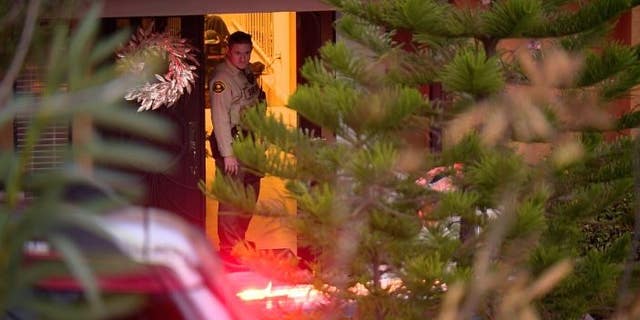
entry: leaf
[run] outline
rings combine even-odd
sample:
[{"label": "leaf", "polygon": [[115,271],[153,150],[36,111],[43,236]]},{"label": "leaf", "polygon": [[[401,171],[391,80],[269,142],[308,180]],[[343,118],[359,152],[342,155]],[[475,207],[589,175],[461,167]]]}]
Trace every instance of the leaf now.
[{"label": "leaf", "polygon": [[451,62],[444,67],[440,76],[444,85],[451,91],[467,93],[477,97],[484,97],[498,92],[503,88],[505,83],[498,59],[495,57],[487,57],[483,49],[466,48],[459,51]]},{"label": "leaf", "polygon": [[51,235],[49,240],[56,250],[61,253],[62,256],[74,277],[81,283],[84,289],[84,293],[95,314],[104,314],[106,311],[104,304],[100,295],[100,291],[94,274],[89,267],[88,262],[79,248],[66,237],[59,235]]},{"label": "leaf", "polygon": [[110,108],[94,108],[89,111],[96,123],[106,128],[115,129],[127,133],[159,141],[168,142],[173,141],[177,133],[175,125],[158,115],[154,114],[141,114],[132,110],[126,106],[118,106]]},{"label": "leaf", "polygon": [[[128,34],[127,30],[121,30],[116,33],[101,41],[91,50],[91,55],[89,60],[94,63],[98,63],[112,56],[118,46],[120,46],[126,38]],[[121,58],[124,57],[121,53],[117,53],[116,56]]]},{"label": "leaf", "polygon": [[154,74],[155,78],[160,81],[162,82],[166,82],[167,80],[162,76],[158,74]]},{"label": "leaf", "polygon": [[68,57],[70,62],[69,75],[69,87],[74,88],[83,86],[82,76],[88,70],[90,61],[89,60],[81,58],[87,54],[88,54],[89,48],[98,29],[99,16],[101,8],[100,3],[94,3],[84,16],[79,26],[74,33],[69,44],[69,55]]}]

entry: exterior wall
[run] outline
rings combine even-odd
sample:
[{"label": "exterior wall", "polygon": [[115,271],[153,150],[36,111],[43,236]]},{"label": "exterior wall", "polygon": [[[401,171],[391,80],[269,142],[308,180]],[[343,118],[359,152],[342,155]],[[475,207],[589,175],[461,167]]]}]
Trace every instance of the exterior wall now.
[{"label": "exterior wall", "polygon": [[280,12],[303,11],[329,10],[333,9],[321,0],[261,0],[257,1],[253,0],[236,0],[232,1],[222,0],[209,0],[205,1],[197,0],[184,0],[180,1],[162,0],[104,0],[103,17],[158,16],[201,15],[212,13],[262,12]]}]

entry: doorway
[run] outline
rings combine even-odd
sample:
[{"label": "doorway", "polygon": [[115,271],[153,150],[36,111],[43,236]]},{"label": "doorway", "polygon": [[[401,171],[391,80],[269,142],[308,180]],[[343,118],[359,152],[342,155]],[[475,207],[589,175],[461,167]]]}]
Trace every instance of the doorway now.
[{"label": "doorway", "polygon": [[[272,12],[229,14],[210,14],[205,16],[204,43],[207,63],[205,68],[209,73],[211,67],[225,58],[222,43],[226,35],[239,30],[251,34],[254,42],[254,49],[251,61],[263,63],[265,69],[259,80],[267,97],[268,113],[281,117],[288,126],[310,128],[311,123],[286,106],[288,99],[299,84],[304,82],[297,71],[308,57],[316,56],[320,47],[327,41],[335,41],[333,22],[336,16],[332,10],[319,12]],[[254,217],[247,233],[247,240],[253,241],[258,249],[287,249],[297,253],[297,234],[277,218]],[[273,177],[264,177],[261,182],[261,190],[258,201],[268,201],[275,198],[285,201],[286,215],[296,215],[296,202],[287,198],[283,180]],[[211,199],[206,199],[206,231],[212,241],[217,244],[217,202]],[[206,180],[209,185],[215,177],[215,164],[210,156],[206,159]],[[207,134],[211,134],[212,128],[208,98],[206,98],[205,119]],[[322,135],[322,129],[318,128],[317,133]]]}]

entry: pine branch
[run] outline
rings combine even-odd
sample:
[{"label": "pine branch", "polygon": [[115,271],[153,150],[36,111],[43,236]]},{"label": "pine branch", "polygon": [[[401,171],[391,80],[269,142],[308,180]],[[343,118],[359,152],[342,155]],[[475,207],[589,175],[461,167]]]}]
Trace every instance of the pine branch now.
[{"label": "pine branch", "polygon": [[320,49],[320,56],[336,75],[344,81],[350,80],[360,84],[364,84],[374,82],[376,77],[369,72],[367,67],[372,62],[369,58],[355,55],[352,49],[347,47],[344,42],[339,42],[334,44],[327,44]]},{"label": "pine branch", "polygon": [[481,32],[485,34],[484,37],[498,38],[509,38],[520,37],[531,33],[531,31],[537,29],[541,23],[542,11],[542,7],[540,1],[526,0],[507,0],[505,1],[497,1],[492,4],[491,9],[483,13],[482,18],[485,25]]},{"label": "pine branch", "polygon": [[468,48],[459,51],[450,64],[444,66],[440,77],[444,86],[449,90],[458,93],[466,93],[479,99],[495,93],[502,89],[504,85],[504,79],[502,76],[502,70],[496,57],[487,57],[483,49],[476,49]]},{"label": "pine branch", "polygon": [[208,187],[203,184],[200,184],[200,188],[207,196],[230,205],[236,208],[240,211],[238,214],[245,214],[256,212],[256,204],[257,196],[252,186],[245,187],[242,182],[227,176],[217,171],[213,184]]},{"label": "pine branch", "polygon": [[522,238],[525,238],[529,235],[535,235],[540,234],[547,228],[547,220],[545,216],[546,210],[543,202],[534,197],[530,199],[525,199],[516,210],[516,218],[506,237],[515,241]]},{"label": "pine branch", "polygon": [[481,35],[485,27],[485,23],[481,14],[478,14],[478,11],[468,7],[454,8],[447,22],[445,21],[448,30],[450,34],[444,34],[438,35],[440,39],[451,40],[451,37],[468,38],[477,37]]},{"label": "pine branch", "polygon": [[394,46],[392,39],[393,33],[385,32],[384,29],[377,25],[369,23],[363,19],[359,19],[353,16],[345,15],[336,21],[336,30],[349,39],[362,45],[362,47],[373,52],[378,57],[388,53]]},{"label": "pine branch", "polygon": [[514,154],[501,154],[495,152],[483,154],[475,163],[468,165],[465,171],[465,182],[472,186],[474,191],[479,193],[480,195],[477,205],[481,208],[497,208],[499,199],[497,197],[517,186],[524,186],[530,178],[527,168],[520,157]]},{"label": "pine branch", "polygon": [[617,18],[623,13],[634,6],[627,0],[596,0],[587,2],[574,12],[569,12],[565,11],[557,16],[553,16],[542,24],[539,30],[536,30],[526,36],[547,37],[555,37],[566,36],[580,33]]},{"label": "pine branch", "polygon": [[622,130],[636,128],[640,126],[640,111],[634,111],[621,115],[618,119],[616,125],[616,129],[618,130]]},{"label": "pine branch", "polygon": [[558,38],[559,43],[562,48],[570,52],[581,52],[586,49],[603,46],[607,44],[607,38],[615,28],[615,23],[611,22],[606,22],[600,25],[596,25],[591,29],[578,33]]},{"label": "pine branch", "polygon": [[427,107],[420,93],[416,89],[396,87],[382,89],[375,94],[357,99],[353,107],[344,114],[344,123],[355,131],[356,133],[369,135],[373,134],[380,135],[385,135],[391,130],[397,130],[402,128],[409,116],[415,113],[419,110]]},{"label": "pine branch", "polygon": [[587,147],[588,151],[584,158],[583,162],[567,169],[568,170],[562,177],[563,185],[566,185],[568,189],[572,189],[574,185],[582,185],[592,183],[596,183],[613,181],[628,178],[632,172],[630,160],[632,156],[632,139],[621,138],[615,141],[605,143],[599,142],[595,147]]},{"label": "pine branch", "polygon": [[253,108],[243,114],[243,124],[253,132],[256,139],[249,136],[237,140],[233,145],[235,154],[251,169],[261,173],[286,179],[298,179],[302,181],[315,181],[315,183],[325,181],[332,181],[335,177],[338,164],[346,158],[343,153],[343,147],[339,145],[329,144],[323,140],[313,137],[311,132],[306,132],[300,129],[290,128],[279,119],[271,115],[265,116],[260,108]]},{"label": "pine branch", "polygon": [[399,1],[389,1],[388,5],[383,13],[383,20],[395,29],[403,29],[418,33],[438,35],[449,35],[447,28],[452,6],[446,3],[440,1],[428,0],[401,0]]},{"label": "pine branch", "polygon": [[306,60],[300,71],[302,76],[306,79],[311,83],[314,83],[320,86],[327,86],[333,84],[335,77],[335,73],[329,70],[328,66],[325,65],[323,61],[317,58],[312,58]]},{"label": "pine branch", "polygon": [[630,91],[640,83],[640,64],[637,63],[632,66],[622,71],[610,82],[604,84],[603,89],[601,94],[603,101],[611,101],[619,98],[630,97]]},{"label": "pine branch", "polygon": [[378,185],[383,184],[387,181],[394,178],[392,168],[394,164],[396,155],[395,151],[392,145],[387,142],[380,141],[372,144],[369,148],[365,148],[357,150],[346,166],[349,175],[359,182],[366,182],[366,186],[361,186],[368,189],[374,188]]},{"label": "pine branch", "polygon": [[259,138],[277,146],[279,150],[288,153],[292,153],[299,149],[309,149],[315,139],[310,132],[305,132],[301,129],[293,128],[284,123],[283,117],[277,118],[272,114],[266,114],[266,107],[262,105],[255,108],[252,108],[243,113],[242,121],[242,125],[247,128]]},{"label": "pine branch", "polygon": [[571,5],[577,1],[573,0],[542,0],[542,7],[545,12],[549,14],[556,13],[562,8],[564,7],[565,8],[569,5]]},{"label": "pine branch", "polygon": [[579,223],[594,213],[602,211],[607,206],[624,195],[633,187],[633,183],[630,178],[606,183],[591,183],[579,189],[573,188],[569,194],[565,195],[567,200],[561,202],[555,205],[556,209],[552,214],[564,221],[572,221],[573,224]]},{"label": "pine branch", "polygon": [[339,9],[343,13],[352,15],[377,24],[382,24],[384,20],[383,15],[386,8],[392,1],[385,0],[377,2],[353,0],[325,0],[330,4]]},{"label": "pine branch", "polygon": [[402,85],[410,87],[419,87],[427,84],[431,84],[437,82],[437,76],[440,66],[449,62],[448,49],[438,50],[425,50],[408,54],[400,49],[396,49],[387,55],[384,60],[387,66],[385,83],[389,85]]},{"label": "pine branch", "polygon": [[326,86],[312,85],[307,85],[299,87],[295,94],[291,96],[288,103],[290,107],[301,115],[318,125],[324,127],[341,136],[346,135],[344,131],[342,120],[345,112],[348,112],[356,102],[359,95],[354,88],[337,83],[333,83]]},{"label": "pine branch", "polygon": [[633,48],[615,43],[610,43],[598,53],[592,51],[586,56],[584,66],[581,73],[577,79],[577,86],[582,87],[591,86],[609,79],[622,72],[638,65],[638,59]]}]

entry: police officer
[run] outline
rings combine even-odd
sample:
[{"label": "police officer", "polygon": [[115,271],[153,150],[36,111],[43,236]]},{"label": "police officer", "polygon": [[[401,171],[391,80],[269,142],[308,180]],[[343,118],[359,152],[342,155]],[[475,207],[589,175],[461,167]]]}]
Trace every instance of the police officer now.
[{"label": "police officer", "polygon": [[[225,60],[217,65],[213,72],[209,87],[210,92],[211,112],[214,132],[210,137],[211,148],[218,172],[232,177],[242,182],[246,186],[251,185],[258,195],[259,191],[260,177],[246,170],[233,154],[232,143],[237,134],[249,134],[239,127],[241,114],[248,108],[255,106],[260,100],[262,92],[257,83],[249,62],[253,46],[251,35],[239,31],[231,34],[227,40],[227,50]],[[243,239],[251,218],[249,214],[237,212],[233,207],[220,202],[218,213],[218,233],[220,241],[220,255],[225,260],[235,262],[235,258],[231,254],[233,247]]]}]

